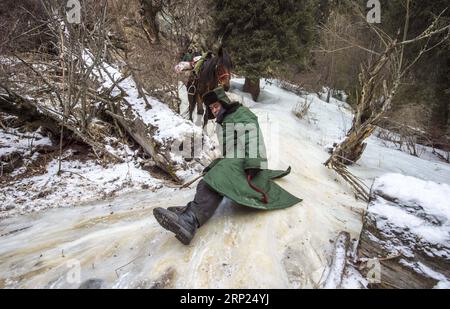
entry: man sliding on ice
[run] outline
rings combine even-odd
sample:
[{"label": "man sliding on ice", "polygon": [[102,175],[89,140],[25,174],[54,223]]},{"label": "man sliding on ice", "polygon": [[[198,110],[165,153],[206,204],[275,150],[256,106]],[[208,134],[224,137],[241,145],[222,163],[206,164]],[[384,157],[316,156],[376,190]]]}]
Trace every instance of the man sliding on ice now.
[{"label": "man sliding on ice", "polygon": [[267,160],[265,147],[257,116],[247,108],[236,102],[231,103],[223,88],[219,87],[208,93],[204,97],[204,103],[207,107],[208,119],[215,119],[220,128],[217,132],[222,151],[222,158],[214,160],[204,171],[204,178],[199,182],[194,199],[184,207],[155,208],[153,212],[159,224],[164,228],[174,233],[183,244],[188,245],[194,237],[196,230],[207,222],[213,215],[224,197],[228,198],[237,204],[262,210],[270,210],[288,208],[302,201],[277,185],[273,180],[290,174],[290,167],[285,171],[276,171],[267,169]]}]

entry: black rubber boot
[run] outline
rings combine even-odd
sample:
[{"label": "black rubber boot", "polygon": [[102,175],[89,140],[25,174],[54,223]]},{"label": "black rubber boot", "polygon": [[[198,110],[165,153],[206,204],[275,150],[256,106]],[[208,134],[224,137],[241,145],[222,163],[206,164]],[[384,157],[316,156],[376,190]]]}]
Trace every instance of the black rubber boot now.
[{"label": "black rubber boot", "polygon": [[195,234],[198,227],[199,227],[197,219],[194,213],[188,207],[183,213],[179,214],[163,208],[155,208],[153,211],[154,216],[160,225],[167,230],[175,233],[177,239],[185,245],[189,245]]},{"label": "black rubber boot", "polygon": [[168,207],[167,210],[171,211],[178,215],[181,215],[187,208],[187,206],[179,206],[175,207]]},{"label": "black rubber boot", "polygon": [[182,207],[169,207],[168,209],[160,208],[154,208],[153,213],[159,224],[164,228],[176,234],[176,238],[180,240],[183,244],[188,245],[194,236],[197,229],[202,226],[211,218],[218,207],[222,199],[222,196],[213,190],[202,180],[201,180],[197,186],[196,194],[193,201],[186,206]]}]

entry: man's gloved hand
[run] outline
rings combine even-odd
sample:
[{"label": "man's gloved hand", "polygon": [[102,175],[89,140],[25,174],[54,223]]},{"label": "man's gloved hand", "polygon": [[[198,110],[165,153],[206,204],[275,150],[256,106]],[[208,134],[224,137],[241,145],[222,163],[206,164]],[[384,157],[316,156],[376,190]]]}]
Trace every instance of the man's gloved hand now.
[{"label": "man's gloved hand", "polygon": [[247,176],[251,176],[251,179],[254,179],[261,170],[259,169],[253,168],[251,169],[246,169],[245,172]]}]

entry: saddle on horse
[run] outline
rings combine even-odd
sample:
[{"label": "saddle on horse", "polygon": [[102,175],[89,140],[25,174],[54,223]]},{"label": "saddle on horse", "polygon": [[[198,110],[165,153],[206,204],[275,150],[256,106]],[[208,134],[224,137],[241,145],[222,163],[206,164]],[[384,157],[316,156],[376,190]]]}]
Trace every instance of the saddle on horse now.
[{"label": "saddle on horse", "polygon": [[197,90],[199,76],[203,67],[203,66],[208,59],[212,58],[213,54],[211,51],[207,51],[209,52],[204,53],[198,61],[194,62],[195,64],[191,74],[186,84],[188,95],[192,95],[193,96],[196,94]]}]

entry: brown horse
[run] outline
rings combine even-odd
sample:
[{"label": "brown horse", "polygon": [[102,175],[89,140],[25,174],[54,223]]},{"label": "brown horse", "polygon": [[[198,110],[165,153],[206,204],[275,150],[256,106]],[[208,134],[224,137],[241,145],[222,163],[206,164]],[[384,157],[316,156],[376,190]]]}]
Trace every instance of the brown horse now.
[{"label": "brown horse", "polygon": [[188,89],[189,113],[189,119],[192,120],[192,115],[196,105],[197,105],[197,114],[201,115],[205,114],[204,119],[204,126],[206,125],[208,120],[207,113],[204,112],[203,101],[203,95],[221,85],[227,92],[230,88],[230,84],[232,65],[231,59],[228,53],[221,47],[220,47],[216,56],[210,58],[205,61],[200,70],[199,76],[195,78],[187,85]]}]

